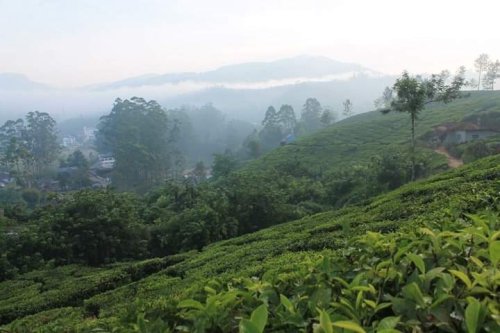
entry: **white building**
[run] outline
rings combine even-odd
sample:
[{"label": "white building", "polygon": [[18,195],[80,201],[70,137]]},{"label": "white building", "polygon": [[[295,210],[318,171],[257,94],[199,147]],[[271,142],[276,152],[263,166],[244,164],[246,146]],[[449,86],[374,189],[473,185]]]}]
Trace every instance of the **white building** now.
[{"label": "white building", "polygon": [[87,126],[83,127],[83,141],[86,142],[91,142],[95,140],[96,138],[96,134],[97,130],[96,128],[86,127]]}]

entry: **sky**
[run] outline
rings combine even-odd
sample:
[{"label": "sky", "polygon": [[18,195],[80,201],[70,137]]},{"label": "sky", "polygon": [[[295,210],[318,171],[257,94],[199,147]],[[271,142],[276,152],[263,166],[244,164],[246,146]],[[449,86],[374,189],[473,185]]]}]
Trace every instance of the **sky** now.
[{"label": "sky", "polygon": [[61,87],[74,87],[118,80],[148,73],[161,73],[210,70],[224,65],[253,61],[268,61],[305,54],[326,56],[341,61],[358,63],[374,70],[389,74],[397,74],[406,69],[412,72],[435,72],[445,68],[454,69],[461,65],[472,68],[474,60],[481,52],[500,59],[500,32],[498,24],[499,0],[420,0],[416,1],[400,0],[196,0],[0,0],[0,72],[13,72],[25,74],[33,80]]}]

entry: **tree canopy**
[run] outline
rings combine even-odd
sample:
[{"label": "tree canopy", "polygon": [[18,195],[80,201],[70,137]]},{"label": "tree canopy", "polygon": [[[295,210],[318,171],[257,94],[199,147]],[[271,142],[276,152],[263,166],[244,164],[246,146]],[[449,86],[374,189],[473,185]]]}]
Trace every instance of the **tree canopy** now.
[{"label": "tree canopy", "polygon": [[411,120],[411,136],[412,158],[412,180],[416,179],[415,178],[415,123],[419,114],[427,104],[434,102],[442,102],[447,103],[461,96],[461,89],[467,83],[464,76],[465,70],[462,66],[455,76],[449,81],[450,72],[444,71],[439,74],[434,74],[425,79],[420,76],[413,76],[405,71],[392,87],[391,89],[387,87],[378,103],[381,107],[381,113],[387,113],[392,111],[409,113]]},{"label": "tree canopy", "polygon": [[117,188],[142,192],[156,185],[160,184],[168,177],[172,161],[169,153],[173,150],[173,144],[175,131],[170,128],[166,113],[156,101],[149,101],[135,97],[128,100],[117,99],[110,114],[101,118],[98,135],[102,152],[112,153],[116,161],[113,173],[113,183]]}]

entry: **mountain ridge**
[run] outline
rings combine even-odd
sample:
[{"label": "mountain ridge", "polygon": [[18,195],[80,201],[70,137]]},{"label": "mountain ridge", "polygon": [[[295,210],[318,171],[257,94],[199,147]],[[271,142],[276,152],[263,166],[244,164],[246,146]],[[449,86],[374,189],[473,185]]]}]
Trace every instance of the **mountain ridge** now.
[{"label": "mountain ridge", "polygon": [[49,85],[31,80],[29,77],[23,74],[10,72],[0,73],[0,90],[23,90],[27,91],[40,90],[48,90],[52,88]]},{"label": "mountain ridge", "polygon": [[311,79],[330,75],[351,72],[367,72],[379,74],[359,64],[338,61],[322,56],[301,56],[285,58],[272,61],[249,62],[225,65],[212,70],[197,72],[176,72],[160,74],[153,74],[143,75],[127,78],[109,83],[93,86],[96,90],[107,89],[114,89],[126,87],[153,86],[168,84],[178,84],[185,81],[219,83],[252,83],[273,80],[301,78],[307,78]]}]

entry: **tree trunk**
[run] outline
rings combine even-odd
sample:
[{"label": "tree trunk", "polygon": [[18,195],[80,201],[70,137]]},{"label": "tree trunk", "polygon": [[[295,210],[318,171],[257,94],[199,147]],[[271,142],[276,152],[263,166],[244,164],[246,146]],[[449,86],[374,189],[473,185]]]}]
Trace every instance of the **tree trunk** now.
[{"label": "tree trunk", "polygon": [[415,179],[416,164],[415,159],[415,114],[411,112],[411,161],[412,165],[411,176],[411,181],[414,181]]},{"label": "tree trunk", "polygon": [[477,88],[478,92],[480,90],[481,82],[481,77],[482,67],[479,71],[478,84],[478,90]]}]

